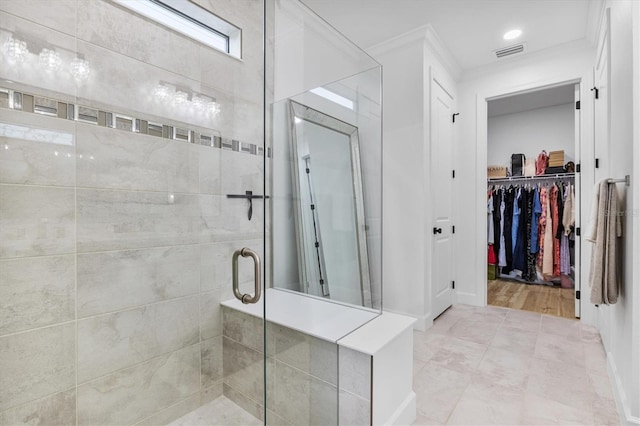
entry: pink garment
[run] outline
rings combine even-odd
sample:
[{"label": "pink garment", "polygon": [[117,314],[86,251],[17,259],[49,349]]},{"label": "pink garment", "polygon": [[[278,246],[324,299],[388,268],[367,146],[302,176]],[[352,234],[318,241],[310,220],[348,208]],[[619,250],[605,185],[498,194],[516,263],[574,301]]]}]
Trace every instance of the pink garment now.
[{"label": "pink garment", "polygon": [[560,241],[556,237],[560,221],[559,220],[558,198],[559,194],[559,188],[554,184],[551,189],[550,202],[550,210],[552,215],[552,219],[553,251],[553,265],[552,269],[553,271],[553,276],[560,276]]},{"label": "pink garment", "polygon": [[543,175],[545,172],[548,162],[549,157],[546,151],[544,149],[539,155],[537,158],[536,163],[536,175]]},{"label": "pink garment", "polygon": [[547,218],[547,208],[546,208],[548,199],[547,188],[541,187],[539,192],[540,196],[540,203],[542,208],[542,212],[539,219],[538,232],[538,239],[539,249],[537,263],[538,267],[542,269],[544,254],[544,242],[545,230]]}]

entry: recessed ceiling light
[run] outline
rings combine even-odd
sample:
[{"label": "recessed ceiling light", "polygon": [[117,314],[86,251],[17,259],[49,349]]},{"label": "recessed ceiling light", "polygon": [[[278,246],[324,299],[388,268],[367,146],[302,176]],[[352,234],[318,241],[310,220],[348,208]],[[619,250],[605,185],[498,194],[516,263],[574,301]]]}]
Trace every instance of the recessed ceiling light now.
[{"label": "recessed ceiling light", "polygon": [[522,33],[522,31],[518,29],[513,29],[515,30],[511,30],[505,33],[503,37],[506,40],[511,40],[519,37]]}]

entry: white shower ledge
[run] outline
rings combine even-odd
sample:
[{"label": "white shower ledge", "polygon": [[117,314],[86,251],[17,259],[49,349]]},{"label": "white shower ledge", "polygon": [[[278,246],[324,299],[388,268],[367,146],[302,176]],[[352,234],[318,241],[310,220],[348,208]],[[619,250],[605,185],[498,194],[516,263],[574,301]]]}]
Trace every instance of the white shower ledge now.
[{"label": "white shower ledge", "polygon": [[[266,303],[266,320],[293,329],[318,338],[335,343],[342,338],[380,315],[379,312],[332,302],[285,290],[269,288],[264,295]],[[256,317],[263,318],[263,304],[261,299],[257,304],[246,305],[235,299],[221,302],[221,305],[237,310]]]}]

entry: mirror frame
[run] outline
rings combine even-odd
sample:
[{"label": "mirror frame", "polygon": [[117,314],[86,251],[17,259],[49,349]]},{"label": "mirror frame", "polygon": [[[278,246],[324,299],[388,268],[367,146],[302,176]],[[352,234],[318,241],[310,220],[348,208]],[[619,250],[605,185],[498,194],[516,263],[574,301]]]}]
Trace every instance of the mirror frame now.
[{"label": "mirror frame", "polygon": [[364,211],[364,198],[361,167],[358,128],[345,122],[292,100],[288,100],[290,107],[289,111],[291,150],[292,155],[291,162],[292,172],[294,215],[298,248],[298,265],[301,288],[308,294],[307,281],[307,260],[303,216],[303,208],[301,201],[301,179],[299,170],[298,137],[296,126],[296,119],[309,122],[348,136],[350,141],[351,167],[356,236],[358,252],[361,296],[361,306],[372,308],[371,286],[366,235],[366,225]]}]

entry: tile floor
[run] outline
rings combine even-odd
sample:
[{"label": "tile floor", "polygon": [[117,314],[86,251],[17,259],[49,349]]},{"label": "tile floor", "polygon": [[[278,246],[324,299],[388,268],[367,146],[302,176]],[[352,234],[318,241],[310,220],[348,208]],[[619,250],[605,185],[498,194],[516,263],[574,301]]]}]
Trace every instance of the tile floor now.
[{"label": "tile floor", "polygon": [[489,424],[528,425],[574,424],[587,425],[619,425],[611,384],[607,375],[605,354],[598,331],[577,321],[523,311],[495,307],[479,308],[463,305],[455,305],[439,317],[427,332],[414,332],[414,390],[417,395],[418,417],[414,425],[456,424],[461,425]]},{"label": "tile floor", "polygon": [[[524,311],[495,307],[478,308],[465,305],[455,305],[439,317],[427,332],[414,331],[414,390],[417,395],[418,416],[414,425],[550,425],[554,424],[605,425],[620,425],[606,368],[605,355],[598,332],[592,327],[583,325],[578,321]],[[262,423],[223,396],[174,422],[169,426],[220,425],[258,425]]]}]

